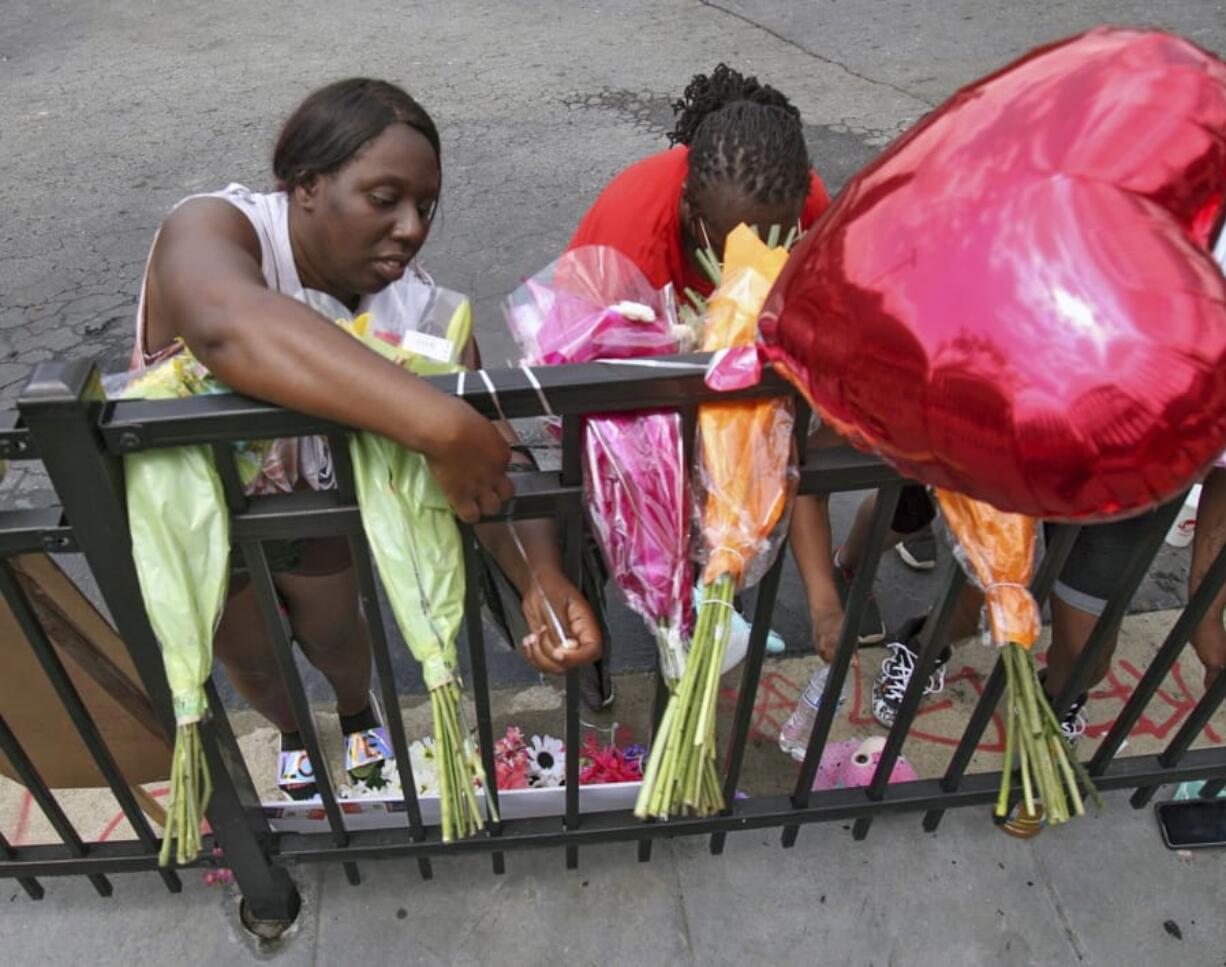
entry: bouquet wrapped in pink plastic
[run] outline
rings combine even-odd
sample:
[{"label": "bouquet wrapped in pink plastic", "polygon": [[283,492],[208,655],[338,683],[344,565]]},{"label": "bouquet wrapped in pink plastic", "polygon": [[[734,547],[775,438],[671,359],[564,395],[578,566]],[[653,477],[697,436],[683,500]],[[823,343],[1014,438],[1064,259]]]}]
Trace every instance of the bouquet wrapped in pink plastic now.
[{"label": "bouquet wrapped in pink plastic", "polygon": [[[691,499],[679,413],[652,411],[588,418],[583,439],[585,495],[592,526],[609,571],[631,607],[643,617],[658,641],[662,674],[671,685],[681,677],[692,620]],[[686,332],[677,322],[671,289],[655,290],[630,260],[610,247],[588,246],[569,251],[541,273],[526,281],[507,301],[506,314],[510,328],[525,353],[524,362],[533,366],[643,357],[677,352]]]}]

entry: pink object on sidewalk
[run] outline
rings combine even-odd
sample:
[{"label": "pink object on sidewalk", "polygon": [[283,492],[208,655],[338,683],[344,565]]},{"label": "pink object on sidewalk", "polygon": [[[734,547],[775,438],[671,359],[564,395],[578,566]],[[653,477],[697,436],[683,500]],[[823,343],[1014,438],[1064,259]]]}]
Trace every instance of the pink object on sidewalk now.
[{"label": "pink object on sidewalk", "polygon": [[[817,791],[843,787],[848,788],[867,786],[873,779],[886,740],[881,737],[871,737],[867,739],[851,739],[826,745],[812,788]],[[889,779],[890,783],[905,782],[919,779],[917,773],[908,761],[900,755],[894,765]]]}]

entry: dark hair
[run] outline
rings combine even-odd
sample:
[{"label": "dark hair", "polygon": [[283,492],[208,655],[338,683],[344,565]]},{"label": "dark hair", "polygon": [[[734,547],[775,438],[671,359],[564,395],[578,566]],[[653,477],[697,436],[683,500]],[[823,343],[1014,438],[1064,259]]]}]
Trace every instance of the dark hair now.
[{"label": "dark hair", "polygon": [[669,135],[670,143],[689,146],[689,182],[699,185],[728,184],[763,203],[800,199],[808,195],[810,161],[798,110],[778,91],[721,63],[710,75],[695,75],[673,108],[677,116],[676,127]]},{"label": "dark hair", "polygon": [[273,171],[280,189],[289,189],[308,182],[317,175],[335,172],[354,157],[363,147],[392,123],[403,123],[422,134],[432,146],[441,165],[440,139],[435,124],[424,108],[402,89],[388,82],[365,78],[352,78],[332,83],[312,93],[298,106],[282,128],[273,153]]}]

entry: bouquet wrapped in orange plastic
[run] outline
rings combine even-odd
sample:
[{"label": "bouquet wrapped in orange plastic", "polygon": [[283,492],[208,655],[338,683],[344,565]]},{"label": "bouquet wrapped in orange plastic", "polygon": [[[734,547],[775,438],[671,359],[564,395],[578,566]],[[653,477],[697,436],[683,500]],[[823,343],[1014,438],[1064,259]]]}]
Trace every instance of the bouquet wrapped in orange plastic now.
[{"label": "bouquet wrapped in orange plastic", "polygon": [[[729,639],[735,591],[759,579],[777,553],[789,498],[795,487],[791,404],[783,400],[710,403],[699,408],[697,460],[704,553],[703,593],[683,677],[671,697],[654,740],[635,813],[641,818],[666,816],[686,810],[702,816],[717,812],[725,806],[716,766],[716,712],[718,684]],[[709,351],[751,346],[756,338],[758,313],[787,258],[787,249],[766,244],[744,224],[728,235],[721,281],[708,304],[702,348]]]},{"label": "bouquet wrapped in orange plastic", "polygon": [[945,520],[957,541],[956,554],[968,574],[984,590],[987,624],[993,643],[1000,647],[1007,677],[1006,743],[1000,790],[994,814],[1000,822],[1007,818],[1015,758],[1018,764],[1026,814],[1037,817],[1036,800],[1041,800],[1047,822],[1053,826],[1085,812],[1079,782],[1096,802],[1097,791],[1072,750],[1039,683],[1031,649],[1040,632],[1040,611],[1028,588],[1033,573],[1036,524],[1033,518],[1003,511],[963,495],[939,489],[935,492]]}]

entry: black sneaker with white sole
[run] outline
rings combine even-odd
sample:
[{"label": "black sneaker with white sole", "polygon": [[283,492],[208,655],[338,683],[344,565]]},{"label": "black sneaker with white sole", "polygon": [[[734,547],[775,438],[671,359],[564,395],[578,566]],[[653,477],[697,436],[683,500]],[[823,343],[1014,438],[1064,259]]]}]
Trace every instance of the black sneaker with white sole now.
[{"label": "black sneaker with white sole", "polygon": [[[918,648],[917,637],[923,626],[924,617],[909,619],[893,641],[887,642],[886,647],[890,653],[883,661],[875,679],[872,690],[872,714],[879,723],[887,728],[892,727],[918,661]],[[947,647],[939,656],[922,693],[926,696],[938,693],[943,690],[945,677],[945,666],[953,653]]]},{"label": "black sneaker with white sole", "polygon": [[899,556],[906,565],[913,570],[926,571],[934,569],[937,561],[937,552],[936,539],[932,528],[930,524],[919,531],[907,536],[895,548]]},{"label": "black sneaker with white sole", "polygon": [[[876,644],[884,640],[887,632],[874,594],[870,591],[862,612],[858,634],[858,643],[862,645]],[[854,575],[854,571],[840,564],[836,553],[833,564],[835,586],[842,605],[845,609]]]}]

